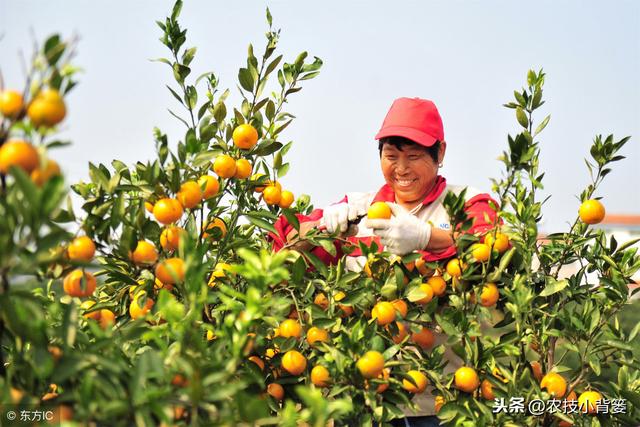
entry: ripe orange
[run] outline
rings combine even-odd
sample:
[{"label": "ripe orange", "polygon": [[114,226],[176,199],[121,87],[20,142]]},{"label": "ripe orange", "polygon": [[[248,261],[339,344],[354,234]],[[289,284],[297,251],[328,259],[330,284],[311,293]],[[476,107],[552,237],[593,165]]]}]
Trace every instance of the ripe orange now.
[{"label": "ripe orange", "polygon": [[60,167],[57,162],[51,159],[48,159],[44,168],[37,168],[31,172],[31,179],[37,186],[41,186],[54,176],[58,176],[62,173]]},{"label": "ripe orange", "polygon": [[[353,307],[349,305],[339,304],[338,303],[338,307],[342,312],[342,317],[347,317],[351,315],[354,311]],[[343,291],[339,291],[334,295],[334,299],[337,303],[338,302],[342,300],[346,297],[346,295]]]},{"label": "ripe orange", "polygon": [[463,366],[456,371],[454,375],[455,386],[462,391],[469,393],[473,392],[479,387],[480,383],[479,378],[476,372],[473,368]]},{"label": "ripe orange", "polygon": [[197,182],[200,187],[202,191],[203,197],[204,200],[214,197],[218,193],[220,185],[218,181],[215,177],[208,175],[204,175],[199,178]]},{"label": "ripe orange", "polygon": [[129,311],[130,317],[134,320],[144,317],[152,308],[154,304],[154,302],[151,298],[147,297],[143,308],[140,304],[140,301],[145,294],[143,293],[138,293],[131,302],[129,307]]},{"label": "ripe orange", "polygon": [[157,221],[166,225],[178,221],[181,217],[183,213],[183,207],[179,201],[175,199],[169,198],[162,198],[156,202],[153,208],[153,214]]},{"label": "ripe orange", "polygon": [[280,201],[282,196],[281,191],[276,185],[269,185],[264,189],[263,194],[263,199],[267,205],[277,205]]},{"label": "ripe orange", "polygon": [[106,329],[110,327],[111,325],[115,324],[115,315],[111,310],[107,309],[101,309],[100,312],[100,317],[99,322],[102,329]]},{"label": "ripe orange", "polygon": [[578,398],[578,411],[585,413],[595,413],[597,408],[597,402],[603,399],[602,395],[596,391],[584,391]]},{"label": "ripe orange", "polygon": [[179,247],[180,240],[185,232],[183,228],[171,225],[163,229],[160,236],[160,243],[162,247],[165,251],[170,251],[177,250]]},{"label": "ripe orange", "polygon": [[560,399],[565,395],[567,388],[567,384],[564,378],[560,375],[554,372],[550,372],[543,377],[540,384],[541,388],[546,388],[549,394],[553,395],[556,399]]},{"label": "ripe orange", "polygon": [[605,209],[603,204],[599,200],[593,199],[589,199],[582,203],[579,209],[579,216],[582,222],[589,224],[595,224],[600,223],[603,219],[605,215]]},{"label": "ripe orange", "polygon": [[157,261],[158,257],[158,253],[154,245],[147,241],[142,240],[138,242],[136,248],[132,253],[131,257],[134,263],[138,265],[144,265],[153,264]]},{"label": "ripe orange", "polygon": [[431,330],[423,326],[420,331],[413,333],[411,337],[412,341],[414,342],[424,350],[429,349],[434,345],[435,341],[435,337]]},{"label": "ripe orange", "polygon": [[279,207],[283,209],[289,208],[292,204],[294,200],[294,194],[287,190],[285,190],[281,192],[281,198],[279,203]]},{"label": "ripe orange", "polygon": [[183,207],[187,209],[191,209],[197,206],[201,201],[203,197],[203,192],[200,186],[197,182],[193,181],[187,181],[181,185],[180,190],[177,194],[177,198],[180,203]]},{"label": "ripe orange", "polygon": [[435,396],[435,410],[437,414],[445,403],[446,403],[444,397],[440,395],[436,395],[438,396]]},{"label": "ripe orange", "polygon": [[247,359],[249,360],[256,364],[260,369],[260,370],[264,370],[265,364],[263,360],[257,356],[253,355],[255,356],[251,356]]},{"label": "ripe orange", "polygon": [[95,253],[96,248],[94,243],[89,237],[85,236],[81,236],[74,239],[69,245],[67,249],[68,258],[73,261],[87,262],[91,261]]},{"label": "ripe orange", "polygon": [[376,393],[382,393],[388,389],[389,385],[388,381],[390,377],[390,372],[391,372],[389,368],[384,368],[382,372],[377,378],[377,379],[387,381],[377,386]]},{"label": "ripe orange", "polygon": [[480,296],[480,302],[482,306],[486,307],[490,307],[496,304],[500,296],[499,291],[497,287],[494,283],[485,283],[482,292]]},{"label": "ripe orange", "polygon": [[189,382],[185,376],[181,374],[175,374],[171,380],[171,384],[177,387],[187,387]]},{"label": "ripe orange", "polygon": [[383,326],[389,324],[395,320],[396,316],[395,307],[390,302],[382,301],[384,302],[379,302],[373,307],[372,312],[372,318],[377,320],[378,325]]},{"label": "ripe orange", "polygon": [[492,384],[486,379],[482,381],[481,386],[481,393],[484,399],[489,400],[494,400],[495,396],[492,389]]},{"label": "ripe orange", "polygon": [[530,364],[534,377],[536,380],[541,381],[543,376],[542,372],[542,368],[541,364],[537,361],[534,361],[530,363]]},{"label": "ripe orange", "polygon": [[284,397],[284,389],[281,384],[275,383],[270,383],[267,387],[267,393],[272,396],[272,397],[278,401],[282,401]]},{"label": "ripe orange", "polygon": [[[73,297],[87,297],[93,294],[96,288],[97,284],[95,277],[90,272],[84,272],[80,269],[76,269],[65,277],[63,283],[64,292]],[[84,283],[84,289],[82,281]]]},{"label": "ripe orange", "polygon": [[408,334],[408,333],[405,326],[402,322],[396,322],[397,328],[398,328],[398,332],[397,334],[392,336],[392,339],[395,344],[398,344],[403,341]]},{"label": "ripe orange", "polygon": [[460,261],[460,260],[456,258],[449,260],[446,266],[446,272],[452,277],[458,278],[462,275],[462,271],[463,265]]},{"label": "ripe orange", "polygon": [[184,262],[182,259],[173,257],[175,258],[169,258],[164,260],[157,265],[155,271],[155,275],[163,284],[168,285],[172,285],[179,281],[183,281],[185,276],[184,266]]},{"label": "ripe orange", "polygon": [[418,394],[424,392],[426,388],[428,383],[427,379],[425,375],[419,371],[415,370],[411,370],[407,372],[408,376],[412,378],[415,384],[404,378],[402,382],[404,389],[411,393]]},{"label": "ripe orange", "polygon": [[258,132],[254,127],[249,124],[242,124],[235,128],[233,132],[232,136],[234,143],[238,148],[248,150],[252,149],[256,145],[258,138]]},{"label": "ripe orange", "polygon": [[5,90],[0,93],[0,113],[4,116],[8,118],[17,118],[20,114],[24,107],[24,103],[23,99],[22,94],[14,90]]},{"label": "ripe orange", "polygon": [[282,359],[282,367],[288,372],[293,375],[298,375],[302,373],[306,368],[307,362],[306,358],[299,352],[295,350],[290,350],[285,353]]},{"label": "ripe orange", "polygon": [[252,171],[252,167],[251,163],[247,160],[243,158],[236,160],[236,171],[233,177],[240,179],[245,179],[250,177]]},{"label": "ripe orange", "polygon": [[45,89],[38,94],[28,107],[27,114],[32,123],[37,127],[42,126],[52,127],[61,122],[66,117],[66,108],[63,100],[57,90],[53,89]]},{"label": "ripe orange", "polygon": [[234,176],[236,172],[236,163],[234,159],[230,156],[225,154],[220,154],[215,160],[213,166],[214,171],[219,177],[224,178],[230,178]]},{"label": "ripe orange", "polygon": [[[264,174],[260,173],[256,173],[251,176],[250,181],[253,183],[260,181],[261,178],[265,176]],[[257,186],[254,188],[254,192],[260,193],[263,192],[264,189],[266,185],[264,186]]]},{"label": "ripe orange", "polygon": [[367,351],[356,363],[356,367],[360,372],[363,377],[368,379],[375,378],[382,374],[384,366],[384,360],[383,356],[380,352],[376,351]]},{"label": "ripe orange", "polygon": [[153,214],[153,210],[154,206],[151,202],[147,201],[144,202],[145,210],[148,212],[152,214]]},{"label": "ripe orange", "polygon": [[301,336],[302,330],[301,326],[296,320],[292,319],[285,319],[279,326],[280,336],[287,338],[292,337],[298,338]]},{"label": "ripe orange", "polygon": [[327,330],[319,328],[314,326],[307,331],[306,338],[309,345],[314,346],[318,342],[329,342],[329,335]]},{"label": "ripe orange", "polygon": [[83,315],[84,318],[88,319],[92,319],[98,321],[100,318],[100,310],[93,311],[88,313],[87,314],[86,311],[90,310],[96,303],[95,301],[91,300],[85,300],[79,307],[86,312]]},{"label": "ripe orange", "polygon": [[[220,239],[225,237],[227,232],[227,228],[225,222],[221,219],[216,217],[211,221],[209,221],[205,228],[203,235],[204,238],[217,238],[218,235]],[[216,227],[220,232],[213,234]]]},{"label": "ripe orange", "polygon": [[312,382],[315,386],[322,387],[327,387],[329,384],[330,374],[327,368],[321,365],[316,365],[311,371],[310,377]]},{"label": "ripe orange", "polygon": [[15,166],[23,169],[25,172],[30,173],[39,166],[39,156],[37,150],[28,142],[21,140],[12,140],[4,143],[0,148],[0,174],[7,174],[11,166]]},{"label": "ripe orange", "polygon": [[318,293],[314,298],[314,304],[318,306],[323,310],[327,310],[329,306],[329,302],[325,294],[323,293]]},{"label": "ripe orange", "polygon": [[207,330],[206,337],[207,341],[211,341],[215,339],[216,337],[215,333],[213,331],[209,330]]},{"label": "ripe orange", "polygon": [[481,243],[476,243],[471,246],[471,252],[472,256],[476,261],[481,262],[485,262],[489,260],[491,252],[490,248],[487,244]]},{"label": "ripe orange", "polygon": [[375,202],[368,208],[367,215],[368,219],[390,219],[392,214],[391,210],[388,205],[384,202]]},{"label": "ripe orange", "polygon": [[433,298],[434,294],[433,290],[429,284],[427,283],[423,283],[419,285],[419,289],[426,295],[420,299],[415,301],[416,304],[423,305],[428,304]]},{"label": "ripe orange", "polygon": [[440,276],[432,276],[427,280],[427,284],[431,287],[435,296],[443,296],[446,291],[446,283],[444,279]]},{"label": "ripe orange", "polygon": [[408,308],[407,304],[404,300],[398,299],[397,299],[391,302],[397,313],[399,313],[401,318],[406,318],[408,312]]},{"label": "ripe orange", "polygon": [[506,235],[499,232],[496,233],[495,240],[493,235],[493,231],[486,234],[484,239],[484,243],[492,249],[502,253],[508,249],[509,245],[509,239]]}]

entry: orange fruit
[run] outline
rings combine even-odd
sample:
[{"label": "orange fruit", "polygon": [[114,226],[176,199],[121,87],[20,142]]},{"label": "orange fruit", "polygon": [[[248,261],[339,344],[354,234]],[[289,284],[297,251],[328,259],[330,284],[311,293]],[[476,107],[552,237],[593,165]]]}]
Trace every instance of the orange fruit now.
[{"label": "orange fruit", "polygon": [[252,167],[251,163],[247,160],[243,158],[236,160],[236,171],[233,177],[240,179],[245,179],[251,177]]},{"label": "orange fruit", "polygon": [[579,216],[582,222],[589,224],[595,224],[600,223],[603,219],[605,215],[605,210],[604,206],[600,201],[593,199],[589,199],[582,203],[579,209]]},{"label": "orange fruit", "polygon": [[145,201],[144,204],[145,210],[150,213],[153,214],[153,210],[154,206],[151,202],[147,201]]},{"label": "orange fruit", "polygon": [[60,167],[57,162],[51,159],[47,159],[46,163],[44,168],[37,168],[31,172],[31,179],[36,185],[41,186],[50,179],[55,176],[59,176],[61,173]]},{"label": "orange fruit", "polygon": [[179,281],[183,281],[185,276],[184,266],[184,262],[182,259],[173,257],[175,258],[169,258],[164,260],[157,265],[155,271],[155,275],[163,284],[168,285],[172,285]]},{"label": "orange fruit", "polygon": [[237,147],[241,149],[248,150],[252,149],[256,145],[258,138],[258,132],[254,127],[249,124],[243,124],[236,127],[233,132],[232,136],[234,143]]},{"label": "orange fruit", "polygon": [[530,364],[534,377],[536,380],[541,381],[542,377],[543,377],[541,364],[537,361],[534,361],[530,363]]},{"label": "orange fruit", "polygon": [[227,272],[231,266],[230,264],[224,263],[220,262],[222,263],[217,263],[215,267],[213,272],[211,273],[208,284],[209,287],[214,287],[216,283],[216,280],[225,277]]},{"label": "orange fruit", "polygon": [[131,257],[134,263],[138,265],[144,265],[153,264],[157,261],[158,257],[158,253],[154,245],[147,241],[142,240],[138,242],[136,248],[132,253]]},{"label": "orange fruit", "polygon": [[290,350],[285,353],[282,359],[282,367],[288,372],[293,375],[298,375],[302,373],[306,368],[307,362],[306,358],[299,352],[295,350]]},{"label": "orange fruit", "polygon": [[495,396],[492,389],[492,384],[486,379],[482,381],[481,386],[481,393],[484,399],[489,400],[494,400]]},{"label": "orange fruit", "polygon": [[446,403],[444,397],[440,395],[436,395],[438,396],[435,396],[435,410],[437,414],[445,403]]},{"label": "orange fruit", "polygon": [[312,382],[315,386],[322,387],[327,387],[329,384],[330,374],[327,368],[321,365],[316,365],[311,371],[310,377]]},{"label": "orange fruit", "polygon": [[408,312],[408,308],[407,304],[404,300],[398,299],[397,299],[391,302],[397,313],[399,313],[401,318],[406,318]]},{"label": "orange fruit", "polygon": [[279,203],[279,207],[283,209],[289,208],[292,204],[294,201],[294,195],[291,191],[285,190],[281,192],[281,198]]},{"label": "orange fruit", "polygon": [[398,332],[396,335],[392,336],[392,339],[395,344],[398,344],[403,341],[408,334],[405,325],[401,322],[396,322],[397,328],[398,328]]},{"label": "orange fruit", "polygon": [[197,182],[200,187],[202,191],[203,199],[208,199],[214,197],[218,193],[220,185],[218,181],[215,177],[208,175],[204,175],[199,178]]},{"label": "orange fruit", "polygon": [[[227,228],[225,222],[221,219],[216,217],[211,221],[208,222],[205,228],[203,235],[204,238],[218,238],[223,239],[227,232]],[[213,234],[216,227],[220,232]]]},{"label": "orange fruit", "polygon": [[20,114],[24,107],[24,103],[23,99],[22,94],[14,90],[5,90],[0,93],[0,113],[4,116],[8,118],[17,118]]},{"label": "orange fruit", "polygon": [[264,189],[263,194],[263,199],[267,205],[276,205],[280,202],[281,198],[281,190],[277,186],[273,185],[269,185]]},{"label": "orange fruit", "polygon": [[225,154],[220,154],[215,160],[213,166],[214,171],[219,177],[224,178],[230,178],[234,176],[236,172],[236,163],[234,159],[230,156]]},{"label": "orange fruit", "polygon": [[389,380],[390,374],[390,369],[388,368],[384,368],[382,372],[377,378],[378,379],[387,381],[387,382],[381,384],[377,387],[376,392],[378,393],[382,393],[388,389],[389,385],[388,380]]},{"label": "orange fruit", "polygon": [[[90,272],[84,272],[80,269],[76,269],[64,277],[63,286],[65,293],[73,297],[87,297],[93,294],[96,288],[97,284],[95,277]],[[84,290],[82,281],[84,283]]]},{"label": "orange fruit", "polygon": [[396,316],[395,307],[390,302],[382,301],[384,302],[379,302],[373,307],[372,312],[372,318],[377,320],[378,325],[383,326],[389,324],[395,320]]},{"label": "orange fruit", "polygon": [[[59,361],[62,356],[63,356],[63,352],[61,348],[57,346],[48,346],[47,350],[51,355],[55,362]],[[16,389],[12,389],[12,391],[14,390]]]},{"label": "orange fruit", "polygon": [[301,326],[296,320],[292,319],[285,319],[279,326],[280,336],[287,338],[292,337],[298,338],[301,336],[302,330]]},{"label": "orange fruit", "polygon": [[384,202],[375,202],[368,208],[367,215],[368,219],[390,219],[392,214],[391,210],[388,205]]},{"label": "orange fruit", "polygon": [[368,379],[375,378],[382,374],[384,366],[384,360],[383,356],[380,352],[376,351],[367,351],[356,363],[356,367],[360,372],[363,377]]},{"label": "orange fruit", "polygon": [[188,381],[186,377],[184,375],[180,374],[175,374],[172,379],[171,382],[172,385],[178,387],[187,387],[188,385]]},{"label": "orange fruit", "polygon": [[433,333],[427,327],[422,327],[420,331],[412,333],[411,340],[424,350],[429,349],[434,345],[435,341],[435,337]]},{"label": "orange fruit", "polygon": [[178,221],[181,217],[183,213],[183,207],[179,201],[175,199],[169,198],[162,198],[156,202],[153,208],[153,214],[157,221],[166,225]]},{"label": "orange fruit", "polygon": [[[260,181],[261,178],[265,176],[264,174],[260,173],[256,173],[251,176],[250,181],[253,183]],[[267,181],[264,186],[256,186],[253,191],[259,193],[263,192],[264,188],[265,188],[268,181]]]},{"label": "orange fruit", "polygon": [[318,293],[314,298],[314,304],[318,306],[323,310],[327,310],[329,306],[329,302],[325,294],[323,293]]},{"label": "orange fruit", "polygon": [[173,251],[178,249],[181,238],[186,231],[182,228],[174,225],[170,225],[163,229],[160,236],[160,243],[162,247],[165,251]]},{"label": "orange fruit", "polygon": [[595,391],[584,391],[578,398],[578,411],[585,413],[595,413],[597,408],[597,402],[602,400],[603,398],[601,394]]},{"label": "orange fruit", "polygon": [[207,341],[211,341],[215,339],[216,337],[214,332],[210,330],[207,330],[206,337]]},{"label": "orange fruit", "polygon": [[111,310],[107,309],[101,309],[100,312],[100,317],[99,322],[102,329],[106,329],[112,325],[115,324],[115,315]]},{"label": "orange fruit", "polygon": [[446,291],[446,283],[444,279],[440,276],[432,276],[427,280],[427,284],[431,287],[435,296],[443,296]]},{"label": "orange fruit", "polygon": [[456,258],[449,260],[446,266],[446,270],[449,275],[453,277],[458,278],[462,275],[462,269],[463,265],[461,263],[459,259]]},{"label": "orange fruit", "polygon": [[28,107],[27,114],[32,123],[37,127],[42,126],[52,127],[61,122],[66,117],[66,108],[63,100],[57,90],[53,89],[45,89],[38,94]]},{"label": "orange fruit", "polygon": [[411,370],[406,373],[410,377],[414,380],[415,384],[404,378],[402,382],[404,389],[411,393],[418,394],[424,392],[427,386],[428,382],[426,376],[422,373],[416,370]]},{"label": "orange fruit", "polygon": [[476,372],[473,368],[463,366],[455,372],[454,377],[455,386],[462,391],[469,393],[473,392],[479,387],[480,383],[479,378]]},{"label": "orange fruit", "polygon": [[180,190],[177,194],[177,198],[180,203],[183,207],[187,209],[191,209],[197,206],[201,201],[203,197],[203,192],[200,186],[197,182],[193,181],[187,181],[181,185]]},{"label": "orange fruit", "polygon": [[147,297],[145,303],[144,307],[140,307],[140,299],[146,294],[140,293],[134,297],[134,298],[131,302],[129,307],[129,311],[130,317],[134,320],[144,317],[152,308],[154,304],[154,302],[151,298]]},{"label": "orange fruit", "polygon": [[424,293],[425,293],[425,296],[420,299],[415,301],[416,304],[424,305],[429,303],[433,298],[434,294],[433,290],[429,284],[427,283],[423,283],[419,285],[419,289]]},{"label": "orange fruit", "polygon": [[275,383],[270,383],[267,387],[267,393],[271,396],[278,401],[279,401],[283,400],[284,396],[284,389],[281,384]]},{"label": "orange fruit", "polygon": [[471,246],[471,252],[472,256],[476,261],[481,262],[485,262],[489,260],[491,253],[490,247],[486,244],[482,243],[476,243]]},{"label": "orange fruit", "polygon": [[67,249],[67,255],[70,260],[75,261],[87,262],[91,261],[95,253],[96,248],[94,243],[89,237],[85,236],[81,236],[74,239],[69,245]]},{"label": "orange fruit", "polygon": [[256,364],[260,369],[260,370],[264,370],[265,364],[263,360],[257,356],[251,356],[247,359],[249,360]]},{"label": "orange fruit", "polygon": [[561,398],[565,395],[567,388],[567,384],[564,378],[560,375],[554,372],[550,372],[545,375],[542,379],[540,384],[541,388],[546,388],[549,394],[553,396],[557,399]]},{"label": "orange fruit", "polygon": [[23,169],[26,173],[30,173],[39,166],[39,156],[37,150],[28,142],[21,140],[12,140],[4,143],[0,148],[0,174],[7,174],[11,166],[15,166]]},{"label": "orange fruit", "polygon": [[494,240],[493,232],[489,232],[489,233],[485,235],[484,243],[492,249],[502,253],[508,249],[509,245],[509,238],[504,234],[497,232]]},{"label": "orange fruit", "polygon": [[306,339],[310,346],[314,346],[318,342],[329,342],[329,335],[327,330],[319,328],[314,326],[308,330],[306,335]]},{"label": "orange fruit", "polygon": [[[83,314],[83,317],[87,319],[92,319],[97,321],[100,320],[100,310],[95,310],[97,311],[91,311],[93,312]],[[85,300],[80,306],[80,308],[86,312],[87,311],[91,309],[96,303],[95,301],[91,300]]]},{"label": "orange fruit", "polygon": [[497,286],[493,283],[486,283],[483,287],[482,292],[480,296],[480,302],[482,306],[486,307],[490,307],[496,304],[498,300],[500,295]]},{"label": "orange fruit", "polygon": [[[338,303],[338,307],[342,312],[342,317],[349,316],[354,313],[353,307],[349,305],[339,304]],[[342,300],[346,297],[346,295],[343,291],[339,291],[334,295],[334,299],[337,303],[338,302]]]}]

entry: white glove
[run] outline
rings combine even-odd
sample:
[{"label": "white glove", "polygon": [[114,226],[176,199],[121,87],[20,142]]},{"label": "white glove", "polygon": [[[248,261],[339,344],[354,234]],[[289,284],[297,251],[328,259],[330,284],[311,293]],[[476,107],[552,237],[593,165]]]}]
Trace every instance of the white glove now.
[{"label": "white glove", "polygon": [[356,220],[360,216],[365,215],[367,211],[369,195],[365,193],[351,193],[346,195],[348,201],[326,207],[323,211],[323,217],[320,223],[321,226],[324,225],[329,233],[333,233],[337,230],[342,233],[346,232],[348,228],[348,222]]},{"label": "white glove", "polygon": [[374,234],[380,237],[382,242],[389,252],[401,256],[417,250],[424,250],[428,244],[431,236],[431,225],[422,221],[418,218],[399,205],[394,203],[388,203],[393,215],[390,219],[367,219],[365,223],[366,227],[373,229]]}]

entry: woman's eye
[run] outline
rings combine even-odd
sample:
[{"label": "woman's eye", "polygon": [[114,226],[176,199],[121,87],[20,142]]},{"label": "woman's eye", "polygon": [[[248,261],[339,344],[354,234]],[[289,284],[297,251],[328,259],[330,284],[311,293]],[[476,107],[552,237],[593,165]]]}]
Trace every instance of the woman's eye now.
[{"label": "woman's eye", "polygon": [[414,156],[409,156],[409,159],[413,161],[421,159],[420,158],[420,156],[416,155],[412,155]]},{"label": "woman's eye", "polygon": [[387,160],[394,161],[396,160],[396,157],[394,156],[387,156]]}]

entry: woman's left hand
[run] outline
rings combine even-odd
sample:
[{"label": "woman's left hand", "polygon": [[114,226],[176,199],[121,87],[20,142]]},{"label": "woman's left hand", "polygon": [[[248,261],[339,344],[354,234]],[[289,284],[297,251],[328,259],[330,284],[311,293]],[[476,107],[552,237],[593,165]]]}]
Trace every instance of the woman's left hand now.
[{"label": "woman's left hand", "polygon": [[422,250],[426,248],[429,242],[431,235],[431,225],[422,221],[418,218],[399,205],[394,203],[387,203],[392,210],[393,216],[389,219],[366,219],[365,224],[366,227],[373,229],[374,234],[380,237],[382,242],[390,253],[401,256],[417,250]]}]

